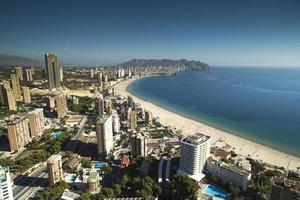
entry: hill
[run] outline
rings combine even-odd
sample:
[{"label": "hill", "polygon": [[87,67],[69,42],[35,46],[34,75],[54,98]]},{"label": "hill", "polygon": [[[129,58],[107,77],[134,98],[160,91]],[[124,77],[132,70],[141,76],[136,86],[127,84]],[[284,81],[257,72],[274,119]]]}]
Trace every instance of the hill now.
[{"label": "hill", "polygon": [[37,60],[14,55],[8,55],[0,54],[0,66],[43,66],[44,64],[44,62]]},{"label": "hill", "polygon": [[126,62],[122,63],[116,66],[136,67],[149,67],[153,66],[157,67],[160,66],[164,67],[173,66],[184,66],[189,69],[192,70],[207,70],[212,67],[207,64],[199,61],[191,60],[189,61],[185,59],[176,60],[166,59],[133,59]]}]

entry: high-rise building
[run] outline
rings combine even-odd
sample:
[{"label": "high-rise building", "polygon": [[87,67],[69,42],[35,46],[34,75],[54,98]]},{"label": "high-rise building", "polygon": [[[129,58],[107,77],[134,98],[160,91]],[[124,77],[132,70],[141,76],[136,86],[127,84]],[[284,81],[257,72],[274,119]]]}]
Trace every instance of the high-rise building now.
[{"label": "high-rise building", "polygon": [[96,112],[98,116],[102,116],[104,113],[104,102],[103,95],[101,94],[99,94],[96,99],[95,105],[96,109]]},{"label": "high-rise building", "polygon": [[95,75],[94,70],[94,69],[90,69],[90,78],[94,78],[94,73]]},{"label": "high-rise building", "polygon": [[102,86],[103,77],[101,76],[103,76],[101,72],[99,72],[98,75],[98,81],[99,87],[103,87]]},{"label": "high-rise building", "polygon": [[100,186],[100,180],[99,173],[97,171],[93,170],[91,170],[88,180],[88,188],[90,193],[95,193],[99,191],[100,189],[99,184]]},{"label": "high-rise building", "polygon": [[61,66],[60,71],[60,81],[63,82],[63,68]]},{"label": "high-rise building", "polygon": [[47,161],[47,165],[49,181],[50,185],[53,185],[58,182],[62,181],[64,177],[63,176],[62,161],[62,157],[59,155],[52,155]]},{"label": "high-rise building", "polygon": [[55,98],[51,96],[47,96],[46,99],[46,106],[48,110],[53,110],[55,107]]},{"label": "high-rise building", "polygon": [[13,196],[12,187],[12,183],[9,170],[10,169],[0,166],[0,199],[3,200],[14,200]]},{"label": "high-rise building", "polygon": [[79,100],[78,97],[73,96],[72,98],[72,102],[74,106],[75,105],[79,104]]},{"label": "high-rise building", "polygon": [[145,122],[147,126],[152,126],[152,121],[153,117],[151,112],[149,111],[145,111]]},{"label": "high-rise building", "polygon": [[113,122],[113,132],[115,133],[119,133],[120,131],[120,120],[119,116],[117,112],[116,112],[112,114]]},{"label": "high-rise building", "polygon": [[21,99],[21,91],[18,76],[17,78],[16,74],[11,74],[11,78],[13,93],[16,101],[20,101]]},{"label": "high-rise building", "polygon": [[201,133],[195,133],[197,134],[190,135],[186,137],[180,141],[181,151],[180,162],[180,166],[178,172],[182,174],[187,175],[193,179],[197,181],[201,181],[204,177],[205,176],[202,172],[204,168],[206,161],[209,156],[210,150],[210,136],[205,135]]},{"label": "high-rise building", "polygon": [[4,89],[4,85],[1,81],[0,86],[0,105],[5,105],[4,97],[5,87]]},{"label": "high-rise building", "polygon": [[31,73],[34,78],[35,76],[35,68],[33,67],[29,68],[31,69]]},{"label": "high-rise building", "polygon": [[142,156],[146,156],[147,154],[147,148],[144,136],[140,135],[142,134],[135,133],[137,134],[133,134],[130,138],[131,150],[131,154],[133,157]]},{"label": "high-rise building", "polygon": [[2,104],[9,110],[17,111],[16,101],[14,96],[13,91],[10,87],[9,81],[5,81],[5,79],[0,86],[0,92],[2,96],[1,103]]},{"label": "high-rise building", "polygon": [[19,80],[23,81],[23,72],[22,67],[16,67],[15,69],[17,77]]},{"label": "high-rise building", "polygon": [[127,99],[128,105],[128,107],[133,108],[133,98],[130,96],[129,95]]},{"label": "high-rise building", "polygon": [[56,96],[55,97],[57,112],[57,117],[60,118],[64,118],[62,117],[66,116],[67,112],[67,102],[66,95],[64,94],[59,94]]},{"label": "high-rise building", "polygon": [[44,117],[43,108],[36,108],[36,109],[28,113],[29,125],[30,129],[31,137],[41,136],[43,133],[45,129],[45,119]]},{"label": "high-rise building", "polygon": [[59,88],[61,86],[60,79],[61,81],[60,74],[60,68],[58,65],[58,61],[57,56],[53,54],[48,54],[48,52],[45,56],[46,69],[48,80],[48,88],[51,90],[55,88]]},{"label": "high-rise building", "polygon": [[105,99],[105,105],[106,113],[107,115],[111,115],[112,113],[112,101],[107,99],[106,101]]},{"label": "high-rise building", "polygon": [[102,117],[100,117],[96,124],[97,145],[97,146],[99,158],[105,158],[109,152],[110,152],[113,147],[113,133],[112,120],[112,116],[110,115],[102,115]]},{"label": "high-rise building", "polygon": [[32,71],[30,67],[29,69],[25,69],[26,79],[26,81],[30,81],[28,82],[33,81]]},{"label": "high-rise building", "polygon": [[30,90],[29,87],[22,87],[23,93],[23,97],[25,105],[26,104],[30,104],[31,102]]},{"label": "high-rise building", "polygon": [[137,115],[136,111],[131,111],[130,114],[130,129],[135,130],[137,126]]},{"label": "high-rise building", "polygon": [[22,116],[18,118],[17,118],[12,121],[8,122],[7,126],[9,143],[10,145],[10,150],[13,151],[17,151],[21,148],[23,147],[30,142],[31,142],[30,134],[28,124],[28,120],[26,117]]}]

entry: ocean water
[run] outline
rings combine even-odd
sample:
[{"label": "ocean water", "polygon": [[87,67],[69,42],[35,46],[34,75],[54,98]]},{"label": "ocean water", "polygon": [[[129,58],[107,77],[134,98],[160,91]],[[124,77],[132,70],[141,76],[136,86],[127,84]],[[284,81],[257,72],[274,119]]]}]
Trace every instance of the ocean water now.
[{"label": "ocean water", "polygon": [[254,141],[287,153],[300,157],[300,68],[242,67],[221,67],[214,70],[199,72],[183,72],[179,73],[175,76],[165,76],[145,77],[134,82],[126,89],[133,94],[169,110],[190,118],[237,135]]}]

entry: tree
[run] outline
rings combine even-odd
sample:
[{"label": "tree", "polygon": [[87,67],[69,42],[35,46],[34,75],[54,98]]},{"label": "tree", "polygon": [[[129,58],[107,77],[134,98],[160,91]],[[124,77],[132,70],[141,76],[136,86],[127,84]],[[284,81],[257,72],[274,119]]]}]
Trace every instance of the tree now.
[{"label": "tree", "polygon": [[115,196],[114,191],[112,188],[102,188],[101,192],[102,192],[103,195],[107,198],[113,198]]},{"label": "tree", "polygon": [[91,193],[87,192],[85,193],[83,193],[80,198],[80,200],[91,200],[92,198],[92,197]]},{"label": "tree", "polygon": [[177,199],[194,199],[195,197],[196,192],[198,191],[198,187],[196,183],[190,178],[187,176],[176,174],[172,182],[172,192],[176,200]]},{"label": "tree", "polygon": [[117,195],[117,197],[121,195],[122,191],[121,186],[120,184],[114,184],[113,187],[114,193],[116,197]]}]

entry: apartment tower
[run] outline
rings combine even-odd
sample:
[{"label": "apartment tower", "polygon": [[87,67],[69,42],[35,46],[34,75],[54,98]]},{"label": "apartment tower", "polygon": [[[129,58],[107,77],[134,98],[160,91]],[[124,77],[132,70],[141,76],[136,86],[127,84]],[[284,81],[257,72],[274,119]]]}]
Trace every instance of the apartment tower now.
[{"label": "apartment tower", "polygon": [[58,182],[62,181],[64,177],[63,178],[62,161],[62,157],[59,155],[52,155],[47,161],[47,165],[49,181],[50,185],[53,185]]},{"label": "apartment tower", "polygon": [[8,122],[7,127],[8,133],[8,137],[11,151],[17,151],[19,150],[31,141],[29,129],[28,124],[28,119],[24,116],[19,117],[21,118],[17,118],[12,121]]},{"label": "apartment tower", "polygon": [[53,54],[47,54],[49,53],[45,54],[45,59],[46,69],[48,81],[48,88],[51,90],[55,88],[59,88],[61,86],[60,79],[61,81],[60,74],[60,68],[58,65],[58,61],[57,56]]},{"label": "apartment tower", "polygon": [[100,117],[96,124],[97,145],[98,153],[99,157],[103,159],[104,158],[106,157],[113,147],[113,133],[112,120],[112,116],[110,115],[102,115],[102,117]]}]

